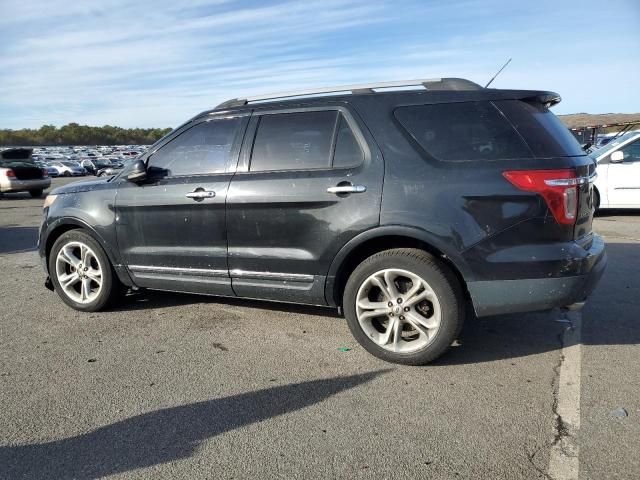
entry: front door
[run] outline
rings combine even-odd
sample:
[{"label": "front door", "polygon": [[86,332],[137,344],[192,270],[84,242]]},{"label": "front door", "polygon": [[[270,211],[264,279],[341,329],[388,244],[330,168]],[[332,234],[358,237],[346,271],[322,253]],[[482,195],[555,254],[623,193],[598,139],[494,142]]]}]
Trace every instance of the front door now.
[{"label": "front door", "polygon": [[366,136],[356,116],[342,106],[325,109],[304,109],[254,112],[245,138],[238,170],[231,183],[227,199],[229,266],[234,291],[239,296],[314,304],[326,304],[324,292],[325,281],[331,262],[341,247],[358,233],[378,225],[383,174],[383,160],[370,136]]},{"label": "front door", "polygon": [[608,168],[608,195],[609,205],[613,207],[616,206],[636,208],[640,207],[640,140],[637,140],[619,149],[624,155],[623,161],[619,163],[609,163]]},{"label": "front door", "polygon": [[228,272],[225,204],[229,183],[236,163],[242,136],[248,120],[246,116],[208,118],[188,124],[152,153],[147,160],[148,180],[140,185],[122,180],[116,196],[116,229],[119,250],[137,286],[157,289],[224,295],[233,295]]}]

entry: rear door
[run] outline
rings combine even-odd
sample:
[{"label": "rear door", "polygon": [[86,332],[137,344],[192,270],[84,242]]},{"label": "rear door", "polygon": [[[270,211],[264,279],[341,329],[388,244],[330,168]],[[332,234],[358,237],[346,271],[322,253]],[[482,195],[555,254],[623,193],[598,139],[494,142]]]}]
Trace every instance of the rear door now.
[{"label": "rear door", "polygon": [[378,224],[384,167],[382,157],[356,115],[343,106],[255,112],[246,134],[238,170],[231,183],[227,199],[229,266],[234,291],[239,296],[314,304],[325,304],[324,285],[331,261],[339,249],[353,236]]},{"label": "rear door", "polygon": [[227,243],[225,217],[225,199],[232,174],[230,170],[235,166],[243,133],[248,121],[248,116],[206,118],[186,126],[148,157],[148,181],[140,185],[122,179],[116,198],[116,225],[118,244],[122,257],[138,286],[159,289],[223,295],[233,295],[227,265]]},{"label": "rear door", "polygon": [[621,147],[618,151],[622,152],[624,156],[623,162],[617,163],[608,163],[608,197],[610,206],[631,207],[640,207],[640,139]]}]

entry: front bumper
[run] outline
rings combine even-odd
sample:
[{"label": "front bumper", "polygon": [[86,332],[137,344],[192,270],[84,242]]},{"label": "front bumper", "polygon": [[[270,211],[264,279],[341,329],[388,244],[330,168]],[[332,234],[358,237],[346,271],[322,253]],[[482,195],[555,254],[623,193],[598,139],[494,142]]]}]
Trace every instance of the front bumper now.
[{"label": "front bumper", "polygon": [[501,314],[546,310],[559,307],[564,307],[584,300],[592,293],[603,274],[606,266],[607,260],[604,243],[600,237],[594,235],[592,243],[585,258],[579,259],[583,267],[588,266],[588,271],[579,275],[562,277],[534,278],[511,280],[496,280],[468,282],[467,286],[472,299],[476,314],[480,317]]},{"label": "front bumper", "polygon": [[3,180],[0,186],[2,192],[17,192],[34,190],[45,189],[49,188],[51,184],[50,178],[45,178],[43,179],[22,180],[16,179],[9,179]]}]

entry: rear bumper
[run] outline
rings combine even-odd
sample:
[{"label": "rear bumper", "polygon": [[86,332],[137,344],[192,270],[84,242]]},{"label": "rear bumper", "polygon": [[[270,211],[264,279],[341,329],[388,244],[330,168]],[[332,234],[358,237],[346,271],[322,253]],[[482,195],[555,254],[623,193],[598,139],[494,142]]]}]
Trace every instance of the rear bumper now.
[{"label": "rear bumper", "polygon": [[7,179],[3,180],[0,184],[0,190],[3,192],[17,192],[33,190],[44,189],[49,188],[51,184],[51,180],[48,177],[43,179],[24,180],[12,179]]},{"label": "rear bumper", "polygon": [[546,278],[535,278],[512,280],[496,280],[469,282],[467,286],[473,302],[476,313],[479,317],[501,314],[544,310],[566,306],[583,301],[592,293],[603,274],[606,266],[607,260],[603,240],[599,237],[594,235],[592,244],[587,252],[587,256],[580,259],[584,269],[589,269],[585,273],[573,276]]}]

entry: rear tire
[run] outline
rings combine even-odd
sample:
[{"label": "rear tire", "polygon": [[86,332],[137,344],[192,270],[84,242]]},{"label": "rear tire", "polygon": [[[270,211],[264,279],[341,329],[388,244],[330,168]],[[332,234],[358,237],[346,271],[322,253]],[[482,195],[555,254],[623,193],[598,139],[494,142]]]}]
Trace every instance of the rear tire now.
[{"label": "rear tire", "polygon": [[597,189],[595,188],[594,187],[593,196],[593,203],[594,211],[598,211],[600,207],[600,195]]},{"label": "rear tire", "polygon": [[102,310],[113,300],[117,297],[121,289],[120,283],[114,272],[106,253],[95,239],[81,230],[72,230],[62,234],[55,242],[49,255],[48,264],[50,277],[56,292],[65,303],[76,310],[91,312]]},{"label": "rear tire", "polygon": [[346,284],[343,299],[343,306],[348,325],[356,340],[371,354],[386,361],[409,365],[425,365],[445,353],[459,334],[464,321],[465,303],[461,287],[456,277],[447,266],[423,250],[405,248],[382,251],[366,259],[353,271]]},{"label": "rear tire", "polygon": [[43,189],[39,189],[35,190],[30,190],[29,192],[32,198],[39,198],[41,197],[43,193]]},{"label": "rear tire", "polygon": [[71,175],[72,174],[68,171],[65,171],[63,174],[64,177],[70,177]]}]

